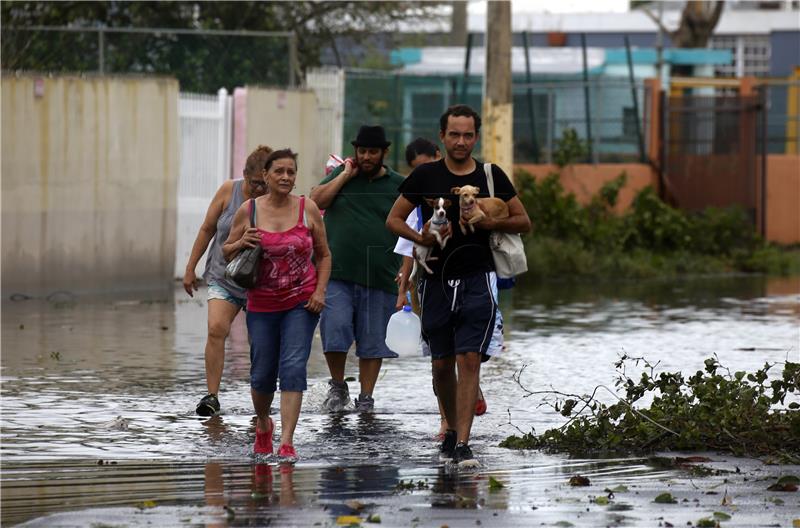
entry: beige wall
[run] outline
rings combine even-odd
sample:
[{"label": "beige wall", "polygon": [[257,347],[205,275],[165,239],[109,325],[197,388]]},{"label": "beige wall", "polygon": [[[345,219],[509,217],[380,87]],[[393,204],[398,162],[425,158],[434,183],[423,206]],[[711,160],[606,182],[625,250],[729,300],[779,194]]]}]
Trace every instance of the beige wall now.
[{"label": "beige wall", "polygon": [[783,244],[795,244],[800,243],[800,155],[787,155],[769,154],[767,158],[766,220],[766,238],[771,241]]},{"label": "beige wall", "polygon": [[249,153],[260,144],[267,145],[274,149],[290,148],[299,154],[298,163],[297,194],[308,194],[312,186],[317,184],[324,174],[324,167],[328,153],[322,152],[321,132],[319,128],[318,107],[316,96],[312,91],[269,89],[247,86],[246,146],[245,152]]},{"label": "beige wall", "polygon": [[574,164],[560,169],[554,165],[542,164],[516,164],[514,169],[522,169],[539,178],[547,176],[550,172],[561,172],[561,183],[567,193],[574,193],[579,203],[587,204],[604,184],[615,179],[624,171],[627,175],[627,183],[618,196],[618,201],[615,209],[620,212],[627,209],[638,192],[648,186],[658,187],[658,175],[649,165],[643,164],[629,163],[631,164]]},{"label": "beige wall", "polygon": [[[41,294],[59,290],[78,292],[117,289],[138,289],[170,286],[175,254],[176,187],[178,174],[177,81],[165,78],[45,77],[4,75],[2,79],[2,288],[4,298],[14,293]],[[43,95],[37,96],[34,91],[36,78],[43,82]]]}]

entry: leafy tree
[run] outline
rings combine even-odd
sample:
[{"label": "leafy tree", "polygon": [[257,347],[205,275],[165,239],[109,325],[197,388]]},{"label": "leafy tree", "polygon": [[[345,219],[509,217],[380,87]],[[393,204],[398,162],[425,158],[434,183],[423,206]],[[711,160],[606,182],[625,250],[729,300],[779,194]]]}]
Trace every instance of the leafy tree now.
[{"label": "leafy tree", "polygon": [[[662,31],[669,36],[673,47],[680,48],[706,48],[713,33],[720,19],[725,2],[721,0],[710,1],[706,0],[689,0],[684,4],[678,26],[675,30],[669,30],[658,17],[651,12],[647,6],[653,2],[637,1],[631,2],[631,7],[642,11],[657,24]],[[687,75],[691,73],[691,67],[683,66],[672,66],[672,75]]]},{"label": "leafy tree", "polygon": [[669,30],[663,24],[645,5],[651,2],[638,2],[637,7],[658,24],[662,31],[669,35],[674,47],[681,48],[705,48],[721,16],[725,1],[691,0],[685,3],[678,26],[675,30]]},{"label": "leafy tree", "polygon": [[[95,32],[20,31],[30,26],[51,26],[127,28],[165,28],[187,30],[234,30],[295,32],[298,74],[321,63],[323,53],[330,48],[341,65],[351,65],[367,47],[363,45],[379,39],[382,44],[392,46],[392,35],[402,22],[409,23],[431,17],[439,9],[439,3],[401,1],[379,2],[340,1],[306,2],[138,2],[113,0],[106,2],[2,2],[0,9],[3,68],[7,70],[72,71],[99,71],[99,39]],[[221,86],[231,87],[246,84],[285,84],[289,76],[289,40],[285,37],[252,37],[192,34],[104,33],[104,71],[119,73],[149,73],[174,75],[179,79],[184,90],[214,92]],[[353,44],[339,50],[337,42],[344,38]]]}]

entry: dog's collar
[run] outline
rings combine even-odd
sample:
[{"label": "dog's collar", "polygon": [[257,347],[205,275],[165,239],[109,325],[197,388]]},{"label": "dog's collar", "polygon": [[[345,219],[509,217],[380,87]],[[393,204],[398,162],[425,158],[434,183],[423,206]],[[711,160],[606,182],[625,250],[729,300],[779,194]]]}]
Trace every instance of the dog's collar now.
[{"label": "dog's collar", "polygon": [[448,219],[446,218],[442,221],[437,221],[433,219],[431,220],[431,224],[433,225],[442,226],[440,225],[445,225],[448,223]]}]

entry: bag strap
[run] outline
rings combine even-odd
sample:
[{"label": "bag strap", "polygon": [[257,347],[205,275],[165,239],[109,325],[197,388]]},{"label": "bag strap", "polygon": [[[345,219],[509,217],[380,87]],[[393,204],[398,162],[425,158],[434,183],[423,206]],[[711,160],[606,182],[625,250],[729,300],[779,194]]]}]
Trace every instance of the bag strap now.
[{"label": "bag strap", "polygon": [[305,209],[305,196],[301,194],[299,202],[299,208],[298,225],[303,225],[304,227],[308,227],[306,214]]},{"label": "bag strap", "polygon": [[486,175],[487,183],[488,190],[490,197],[494,197],[494,185],[492,171],[492,163],[484,163],[484,170]]},{"label": "bag strap", "polygon": [[421,232],[423,228],[422,213],[421,205],[417,206],[416,210],[417,218],[416,228],[418,232]]},{"label": "bag strap", "polygon": [[251,197],[250,202],[250,227],[255,227],[256,225],[256,214],[255,199]]}]

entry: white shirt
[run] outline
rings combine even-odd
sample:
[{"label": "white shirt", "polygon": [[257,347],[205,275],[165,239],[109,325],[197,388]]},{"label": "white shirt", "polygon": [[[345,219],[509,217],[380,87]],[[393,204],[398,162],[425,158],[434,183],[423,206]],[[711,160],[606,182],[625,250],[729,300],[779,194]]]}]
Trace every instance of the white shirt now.
[{"label": "white shirt", "polygon": [[[413,257],[413,251],[414,243],[411,241],[402,237],[399,237],[394,250],[394,253],[409,257]],[[417,210],[415,207],[409,215],[406,220],[407,225],[416,231],[418,219],[417,216]]]}]

